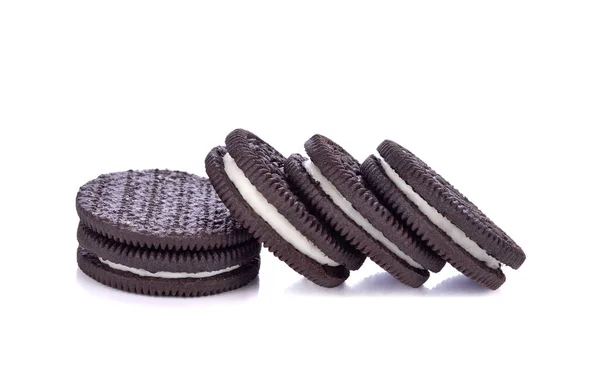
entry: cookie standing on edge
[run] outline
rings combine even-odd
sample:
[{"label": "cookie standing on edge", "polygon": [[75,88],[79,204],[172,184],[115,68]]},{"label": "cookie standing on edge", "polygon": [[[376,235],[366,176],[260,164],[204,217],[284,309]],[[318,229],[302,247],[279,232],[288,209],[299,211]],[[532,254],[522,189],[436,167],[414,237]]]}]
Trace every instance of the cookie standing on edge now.
[{"label": "cookie standing on edge", "polygon": [[286,168],[291,181],[295,183],[304,195],[332,225],[355,246],[398,280],[412,287],[419,287],[429,278],[429,270],[438,272],[445,263],[390,213],[378,200],[362,177],[360,171],[360,163],[341,147],[326,137],[316,134],[305,143],[305,149],[311,160],[304,160],[298,156],[293,156],[287,161]]},{"label": "cookie standing on edge", "polygon": [[394,214],[406,222],[416,234],[422,235],[424,240],[444,259],[468,277],[491,289],[498,289],[505,281],[505,276],[501,270],[501,262],[515,269],[521,266],[526,257],[521,248],[462,194],[411,152],[392,141],[386,140],[378,146],[379,157],[372,155],[366,159],[361,168],[363,175]]},{"label": "cookie standing on edge", "polygon": [[364,256],[354,249],[324,223],[314,216],[291,189],[284,172],[285,157],[261,139],[248,131],[237,128],[226,137],[226,147],[216,147],[206,157],[206,170],[217,192],[234,217],[279,258],[300,274],[317,284],[326,287],[334,287],[344,282],[349,274],[348,268],[358,269],[364,260]]},{"label": "cookie standing on edge", "polygon": [[102,175],[81,187],[76,197],[76,208],[81,221],[77,234],[79,243],[77,261],[82,271],[97,281],[110,286],[132,292],[157,295],[196,296],[213,294],[238,288],[249,283],[257,276],[260,264],[260,245],[234,221],[207,179],[182,172],[163,170],[131,171]]}]

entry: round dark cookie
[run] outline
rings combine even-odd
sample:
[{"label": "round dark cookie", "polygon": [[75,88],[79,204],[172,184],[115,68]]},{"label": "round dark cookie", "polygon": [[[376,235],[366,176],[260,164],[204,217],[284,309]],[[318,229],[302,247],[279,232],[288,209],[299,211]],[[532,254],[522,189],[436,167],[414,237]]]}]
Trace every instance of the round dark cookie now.
[{"label": "round dark cookie", "polygon": [[79,245],[100,258],[119,264],[152,272],[164,271],[173,272],[207,272],[220,270],[237,265],[245,265],[259,255],[261,246],[257,240],[251,240],[242,244],[215,250],[160,250],[151,248],[128,245],[112,240],[94,232],[80,222],[77,233]]},{"label": "round dark cookie", "polygon": [[305,148],[308,155],[321,172],[352,205],[355,209],[389,240],[401,250],[426,269],[435,272],[439,272],[445,263],[439,256],[423,243],[418,236],[396,219],[388,209],[381,204],[362,176],[360,169],[360,163],[353,158],[348,152],[331,140],[321,135],[315,135],[305,143]]},{"label": "round dark cookie", "polygon": [[190,297],[211,295],[233,290],[247,285],[257,277],[260,266],[260,257],[256,257],[248,263],[234,270],[211,277],[201,278],[170,279],[135,275],[129,272],[114,269],[102,263],[96,256],[80,246],[77,252],[77,259],[78,265],[83,272],[93,279],[105,285],[118,289],[139,294],[159,296],[177,296]]},{"label": "round dark cookie", "polygon": [[225,172],[223,157],[229,152],[247,178],[267,200],[272,205],[302,234],[310,240],[324,253],[337,262],[351,262],[352,255],[361,255],[339,236],[335,235],[333,231],[314,217],[291,190],[283,172],[284,157],[272,147],[251,133],[239,128],[228,135],[227,140],[228,149],[216,146],[206,157],[206,171],[220,197],[232,213],[255,238],[262,242],[277,257],[286,263],[293,269],[313,282],[324,287],[334,287],[344,282],[350,273],[344,266],[330,266],[321,264],[297,250],[260,217],[244,199]]},{"label": "round dark cookie", "polygon": [[122,243],[159,249],[182,249],[191,250],[212,249],[240,244],[252,238],[231,216],[219,199],[208,179],[184,172],[164,170],[131,171],[102,175],[81,187],[76,197],[76,208],[81,220],[87,227],[100,234]]},{"label": "round dark cookie", "polygon": [[307,159],[298,154],[293,154],[286,160],[285,171],[288,179],[294,190],[305,204],[326,221],[351,244],[382,267],[400,281],[414,287],[420,287],[429,277],[429,272],[425,270],[416,270],[376,240],[346,215],[323,190],[316,181],[308,172],[302,163]]},{"label": "round dark cookie", "polygon": [[461,230],[472,240],[490,255],[499,261],[515,269],[521,266],[526,257],[522,249],[501,229],[495,224],[478,208],[442,177],[408,150],[389,139],[379,144],[378,151],[382,157],[407,184],[411,186],[416,193]]},{"label": "round dark cookie", "polygon": [[369,184],[371,188],[378,196],[381,202],[391,210],[398,219],[400,219],[440,255],[446,261],[470,278],[491,289],[497,289],[507,280],[500,269],[493,269],[471,255],[458,245],[445,233],[434,224],[403,194],[386,174],[378,158],[371,154],[363,163],[361,167],[362,174]]}]

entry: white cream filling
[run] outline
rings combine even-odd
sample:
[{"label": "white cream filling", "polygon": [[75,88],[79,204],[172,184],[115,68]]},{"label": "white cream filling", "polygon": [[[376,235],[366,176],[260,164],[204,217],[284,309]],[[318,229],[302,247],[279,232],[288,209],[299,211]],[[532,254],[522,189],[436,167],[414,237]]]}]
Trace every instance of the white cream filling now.
[{"label": "white cream filling", "polygon": [[382,157],[378,157],[386,174],[399,189],[405,194],[407,198],[417,206],[419,210],[429,218],[429,220],[447,234],[452,240],[475,258],[483,262],[489,267],[495,269],[499,268],[502,264],[497,260],[491,256],[475,242],[469,238],[466,234],[434,208],[425,201],[420,195],[416,193],[410,185],[404,181]]},{"label": "white cream filling", "polygon": [[321,264],[331,266],[340,266],[334,261],[322,252],[319,248],[300,232],[282,215],[278,211],[274,206],[270,204],[247,178],[228,153],[223,158],[225,171],[228,177],[233,183],[244,199],[257,214],[266,222],[283,238],[299,251]]},{"label": "white cream filling", "polygon": [[346,215],[363,229],[372,237],[378,241],[400,258],[412,266],[419,269],[424,268],[397,247],[394,243],[389,240],[355,209],[352,205],[321,172],[318,167],[313,164],[311,160],[305,160],[303,165],[312,178],[317,181],[320,187],[331,199]]},{"label": "white cream filling", "polygon": [[143,269],[135,268],[112,262],[99,257],[100,262],[116,270],[129,272],[139,276],[174,279],[195,278],[205,278],[215,276],[224,273],[232,271],[240,267],[240,265],[237,265],[214,271],[189,273],[185,272],[175,272],[159,271],[154,273]]}]

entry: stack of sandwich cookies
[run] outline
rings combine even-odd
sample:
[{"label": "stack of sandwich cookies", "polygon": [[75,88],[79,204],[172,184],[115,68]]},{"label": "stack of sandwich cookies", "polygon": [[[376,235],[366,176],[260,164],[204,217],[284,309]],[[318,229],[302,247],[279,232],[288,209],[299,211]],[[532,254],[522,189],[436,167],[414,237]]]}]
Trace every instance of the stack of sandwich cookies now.
[{"label": "stack of sandwich cookies", "polygon": [[361,168],[361,172],[381,200],[394,215],[408,225],[413,232],[419,235],[444,259],[468,277],[491,289],[498,289],[505,281],[505,276],[500,268],[502,263],[516,269],[525,261],[525,255],[521,248],[503,231],[488,218],[471,202],[443,178],[413,154],[394,142],[386,140],[377,149],[380,156],[373,155],[367,158]]},{"label": "stack of sandwich cookies", "polygon": [[349,274],[349,269],[358,269],[364,261],[364,256],[348,243],[325,222],[314,215],[295,193],[286,178],[284,170],[285,158],[270,145],[252,133],[238,128],[226,137],[226,147],[216,147],[206,157],[206,171],[217,192],[234,217],[275,255],[296,271],[318,285],[326,287],[334,287],[345,281]]},{"label": "stack of sandwich cookies", "polygon": [[413,233],[400,222],[383,206],[362,177],[359,163],[344,149],[326,137],[315,135],[305,143],[305,149],[311,160],[306,160],[296,155],[291,156],[286,163],[287,174],[307,202],[311,203],[324,218],[330,221],[331,225],[354,246],[400,281],[412,287],[421,286],[429,277],[429,271],[440,272],[445,262],[437,256],[420,238],[417,234]]},{"label": "stack of sandwich cookies", "polygon": [[412,287],[419,287],[429,278],[429,271],[440,272],[446,261],[470,278],[491,289],[498,289],[506,280],[501,265],[519,268],[526,259],[522,249],[478,208],[443,178],[410,152],[394,142],[386,140],[378,147],[378,155],[370,155],[362,165],[340,146],[323,136],[315,135],[304,144],[309,159],[296,154],[286,158],[262,139],[247,131],[238,128],[228,135],[225,146],[214,148],[205,159],[206,169],[210,180],[182,172],[164,170],[130,171],[103,175],[81,187],[77,195],[76,206],[80,221],[77,233],[79,243],[77,262],[82,271],[100,283],[131,292],[156,295],[199,296],[227,291],[249,284],[259,273],[261,243],[293,269],[313,282],[324,287],[337,287],[349,277],[349,270],[359,270],[367,256],[398,280]]},{"label": "stack of sandwich cookies", "polygon": [[219,293],[244,286],[256,278],[260,264],[260,243],[255,240],[235,221],[219,199],[208,179],[182,172],[163,170],[131,171],[103,175],[82,186],[77,195],[76,206],[80,219],[77,235],[79,243],[77,261],[82,271],[97,281],[110,286],[132,292],[154,295],[197,296]]}]

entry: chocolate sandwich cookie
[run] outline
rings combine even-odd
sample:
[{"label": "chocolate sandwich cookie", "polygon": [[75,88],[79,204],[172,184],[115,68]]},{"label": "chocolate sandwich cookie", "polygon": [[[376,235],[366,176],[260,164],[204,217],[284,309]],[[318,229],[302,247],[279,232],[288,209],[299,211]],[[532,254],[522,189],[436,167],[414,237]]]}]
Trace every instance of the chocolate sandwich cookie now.
[{"label": "chocolate sandwich cookie", "polygon": [[304,160],[297,156],[292,156],[288,161],[286,167],[290,179],[299,189],[306,201],[312,204],[326,220],[352,244],[400,281],[412,287],[417,287],[423,284],[429,276],[428,270],[438,272],[445,264],[421,239],[401,222],[383,205],[379,201],[362,176],[360,170],[360,163],[341,147],[326,137],[319,135],[315,135],[305,143],[305,149],[311,160]]},{"label": "chocolate sandwich cookie", "polygon": [[76,198],[76,207],[81,220],[77,234],[79,244],[77,260],[82,271],[97,281],[110,286],[132,292],[154,295],[195,296],[209,295],[234,289],[246,285],[257,276],[260,264],[260,243],[252,238],[231,216],[229,212],[219,199],[208,179],[182,172],[163,170],[131,171],[103,175],[81,187]]},{"label": "chocolate sandwich cookie", "polygon": [[386,140],[378,146],[379,157],[373,155],[367,158],[361,168],[361,172],[373,189],[395,216],[403,220],[414,232],[419,235],[444,259],[468,277],[491,289],[498,289],[505,281],[505,276],[501,270],[501,264],[505,264],[516,269],[525,261],[525,255],[522,249],[470,201],[443,178],[413,154],[393,141]]},{"label": "chocolate sandwich cookie", "polygon": [[318,285],[326,287],[334,287],[345,281],[349,274],[348,268],[358,268],[365,258],[326,224],[312,214],[293,191],[286,179],[284,171],[285,158],[277,150],[255,135],[242,129],[236,129],[226,137],[226,147],[216,147],[206,157],[206,170],[211,181],[220,197],[235,218],[272,252],[296,271]]}]

